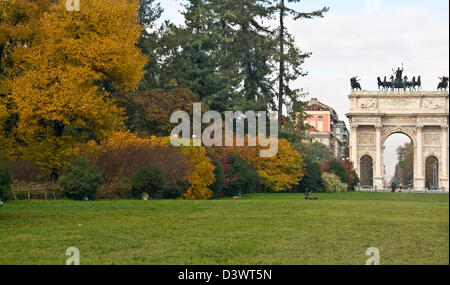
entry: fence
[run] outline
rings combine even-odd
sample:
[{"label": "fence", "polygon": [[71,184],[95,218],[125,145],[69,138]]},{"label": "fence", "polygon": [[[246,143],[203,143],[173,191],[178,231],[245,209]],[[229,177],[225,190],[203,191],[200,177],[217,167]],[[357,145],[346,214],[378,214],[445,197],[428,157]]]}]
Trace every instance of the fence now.
[{"label": "fence", "polygon": [[46,200],[48,200],[48,196],[53,197],[53,200],[54,199],[58,198],[56,194],[60,191],[60,189],[59,185],[40,185],[42,186],[37,186],[28,188],[24,187],[14,186],[11,187],[12,197],[13,195],[14,200],[18,200],[18,194],[24,193],[28,194],[26,196],[28,200],[31,200],[32,194],[33,193],[44,194],[45,201]]}]

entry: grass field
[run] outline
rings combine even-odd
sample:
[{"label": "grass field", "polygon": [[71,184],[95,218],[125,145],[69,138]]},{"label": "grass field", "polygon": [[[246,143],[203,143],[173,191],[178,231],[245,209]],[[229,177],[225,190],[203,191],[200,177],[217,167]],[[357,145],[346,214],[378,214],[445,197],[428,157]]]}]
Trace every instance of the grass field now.
[{"label": "grass field", "polygon": [[381,264],[449,264],[449,195],[373,193],[345,193],[341,194],[316,194],[318,201],[304,201],[302,194],[251,194],[238,201],[229,200],[195,201],[112,201],[90,202],[56,201],[30,201],[10,202],[0,209],[0,264],[65,264],[67,247],[77,247],[81,254],[81,264],[165,264],[190,265],[213,264],[230,265],[237,264],[260,265],[270,264],[278,265],[343,264],[364,265],[367,258],[364,253],[368,247],[377,247],[381,254]]}]

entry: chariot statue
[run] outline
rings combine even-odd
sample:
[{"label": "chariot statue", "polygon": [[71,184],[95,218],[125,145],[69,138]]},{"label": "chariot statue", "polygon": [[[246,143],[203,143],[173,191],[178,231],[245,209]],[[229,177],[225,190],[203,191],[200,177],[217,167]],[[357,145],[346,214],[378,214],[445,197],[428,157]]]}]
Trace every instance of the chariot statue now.
[{"label": "chariot statue", "polygon": [[393,74],[390,78],[390,81],[387,81],[387,76],[384,77],[384,81],[381,80],[381,76],[377,78],[379,90],[385,91],[389,91],[401,90],[405,91],[409,88],[409,91],[413,91],[420,90],[422,87],[421,76],[413,76],[411,82],[407,76],[403,76],[404,70],[403,64],[402,67],[397,69],[398,70],[393,70]]}]

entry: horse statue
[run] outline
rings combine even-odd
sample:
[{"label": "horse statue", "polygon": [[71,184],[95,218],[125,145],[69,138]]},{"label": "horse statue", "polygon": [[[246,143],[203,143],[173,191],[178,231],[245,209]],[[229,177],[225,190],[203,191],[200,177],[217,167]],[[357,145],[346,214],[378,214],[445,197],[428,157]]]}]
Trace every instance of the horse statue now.
[{"label": "horse statue", "polygon": [[415,76],[413,79],[413,81],[408,81],[408,77],[406,75],[404,78],[404,82],[403,82],[405,90],[408,88],[411,92],[414,87]]},{"label": "horse statue", "polygon": [[353,77],[350,79],[352,91],[357,91],[357,90],[361,91],[362,89],[360,84],[359,81],[361,80],[356,77]]},{"label": "horse statue", "polygon": [[448,86],[449,82],[449,78],[444,76],[441,78],[440,76],[439,78],[441,81],[438,86],[438,91],[447,91]]},{"label": "horse statue", "polygon": [[386,90],[386,84],[385,86],[386,77],[384,83],[379,76],[378,78],[377,76],[378,88],[378,89],[384,91]]}]

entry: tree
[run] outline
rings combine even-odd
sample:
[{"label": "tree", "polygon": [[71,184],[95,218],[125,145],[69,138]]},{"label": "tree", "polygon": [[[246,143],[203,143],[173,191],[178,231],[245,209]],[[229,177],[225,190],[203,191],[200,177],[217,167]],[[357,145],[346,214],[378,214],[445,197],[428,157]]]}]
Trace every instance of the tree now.
[{"label": "tree", "polygon": [[61,191],[64,196],[69,199],[81,200],[85,198],[92,200],[96,198],[97,190],[103,181],[99,170],[97,166],[91,164],[89,160],[86,156],[71,159],[71,162],[64,167],[63,175],[58,179],[61,186]]},{"label": "tree", "polygon": [[323,172],[333,173],[339,177],[342,183],[347,183],[348,178],[346,170],[342,164],[338,159],[334,158],[332,159],[327,161],[322,164],[321,168]]},{"label": "tree", "polygon": [[250,193],[257,187],[259,178],[257,173],[255,169],[244,160],[240,157],[239,153],[234,152],[230,152],[224,157],[222,159],[223,168],[225,169],[225,179],[224,192],[226,196],[234,196],[242,194]]},{"label": "tree", "polygon": [[160,198],[162,194],[166,187],[166,183],[162,172],[159,168],[146,166],[141,166],[135,175],[132,177],[131,182],[132,187],[131,192],[134,198],[142,198],[142,193],[148,193],[151,198]]},{"label": "tree", "polygon": [[239,71],[233,56],[223,45],[224,41],[231,40],[220,33],[218,20],[221,15],[216,15],[212,4],[205,0],[190,0],[186,5],[186,10],[183,14],[185,18],[185,26],[178,27],[167,22],[162,28],[159,43],[158,57],[161,61],[158,71],[157,85],[153,88],[184,87],[199,95],[201,100],[215,110],[220,112],[229,110],[241,81],[238,75]]},{"label": "tree", "polygon": [[50,10],[50,0],[37,0],[33,1],[23,0],[15,0],[13,1],[0,1],[0,97],[6,96],[10,91],[9,87],[10,83],[8,79],[11,79],[13,75],[17,72],[17,59],[12,56],[14,51],[17,47],[21,47],[29,45],[36,35],[36,31],[39,27],[38,22],[42,14]]},{"label": "tree", "polygon": [[345,161],[341,161],[341,163],[345,170],[346,174],[346,182],[349,187],[349,191],[355,190],[355,188],[360,182],[360,180],[356,171],[354,168],[354,163],[349,160],[343,160]]},{"label": "tree", "polygon": [[117,107],[112,97],[118,92],[127,92],[135,89],[143,74],[142,69],[147,60],[136,46],[141,30],[136,13],[137,0],[120,0],[109,3],[97,0],[85,0],[81,12],[68,12],[65,7],[65,3],[50,6],[49,10],[34,20],[34,36],[29,44],[16,46],[12,53],[18,72],[11,84],[7,107],[12,121],[5,138],[13,146],[8,151],[9,156],[29,160],[53,172],[54,179],[71,157],[79,154],[87,141],[94,140],[99,141],[122,126],[122,109]]},{"label": "tree", "polygon": [[144,69],[145,73],[139,85],[140,90],[144,90],[154,88],[157,86],[156,82],[158,75],[157,76],[158,68],[158,60],[160,60],[158,54],[159,36],[159,32],[154,23],[160,18],[163,11],[159,3],[156,3],[155,0],[140,0],[139,11],[139,22],[143,28],[141,34],[138,44],[138,46],[142,51],[143,54],[148,56],[149,60]]},{"label": "tree", "polygon": [[[173,113],[180,110],[188,112],[192,118],[193,112],[193,104],[200,101],[200,97],[188,89],[182,88],[176,88],[171,90],[158,89],[144,90],[138,92],[137,95],[132,98],[136,105],[135,113],[131,114],[131,120],[132,130],[141,135],[169,136],[174,125],[170,123],[170,118]],[[202,104],[203,112],[207,111],[208,107],[206,104]]]},{"label": "tree", "polygon": [[210,188],[213,192],[215,197],[219,197],[223,196],[224,192],[223,190],[225,183],[225,174],[222,165],[216,156],[213,152],[208,152],[207,154],[215,168],[214,171],[215,178],[215,182],[210,186]]},{"label": "tree", "polygon": [[0,159],[0,201],[5,201],[9,199],[10,197],[11,177],[10,171],[9,170],[7,161]]},{"label": "tree", "polygon": [[408,185],[413,183],[414,177],[414,147],[412,143],[408,143],[403,146],[398,147],[397,152],[398,159],[398,163],[396,166],[395,174],[393,183],[394,182],[398,184]]},{"label": "tree", "polygon": [[302,155],[306,161],[318,162],[319,163],[324,162],[324,161],[333,159],[335,157],[333,153],[330,148],[323,144],[322,143],[314,142],[300,141],[302,142],[298,142],[294,143],[293,148],[302,154]]},{"label": "tree", "polygon": [[[167,22],[150,37],[143,38],[142,46],[150,46],[157,60],[151,69],[147,69],[141,88],[146,89],[177,87],[187,88],[199,95],[201,100],[215,110],[221,112],[229,110],[268,110],[270,106],[274,106],[274,92],[272,79],[274,70],[272,66],[274,42],[272,34],[268,27],[262,26],[260,19],[269,18],[270,14],[267,5],[268,0],[245,0],[241,1],[229,0],[218,1],[202,0],[191,0],[186,3],[185,20],[185,26],[176,26]],[[147,49],[143,51],[148,54]]]},{"label": "tree", "polygon": [[299,98],[303,93],[301,89],[291,89],[290,82],[294,81],[301,76],[306,76],[307,74],[302,70],[301,66],[306,58],[310,57],[312,53],[303,53],[295,44],[294,38],[292,36],[287,30],[285,23],[285,21],[288,16],[292,16],[294,21],[301,19],[310,19],[316,17],[322,17],[330,9],[326,7],[312,12],[299,12],[286,6],[287,3],[298,3],[302,0],[275,0],[272,7],[273,11],[278,14],[279,21],[279,25],[277,29],[278,39],[278,53],[275,60],[279,63],[278,78],[278,116],[280,127],[282,126],[283,116],[283,106],[286,102],[285,97],[289,98],[291,102],[295,103],[300,101]]},{"label": "tree", "polygon": [[322,174],[320,166],[317,162],[313,161],[306,161],[305,164],[306,164],[305,171],[305,175],[303,179],[299,184],[298,188],[300,192],[304,192],[307,187],[310,191],[319,191],[321,187],[322,183]]},{"label": "tree", "polygon": [[271,190],[277,192],[290,190],[302,180],[304,176],[303,167],[304,169],[304,162],[300,153],[292,149],[291,145],[286,139],[278,139],[278,152],[276,156],[268,158],[260,158],[259,147],[237,147],[236,149],[240,152],[242,157],[245,160],[256,169],[262,183],[267,186]]}]

